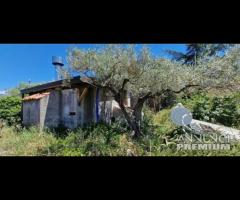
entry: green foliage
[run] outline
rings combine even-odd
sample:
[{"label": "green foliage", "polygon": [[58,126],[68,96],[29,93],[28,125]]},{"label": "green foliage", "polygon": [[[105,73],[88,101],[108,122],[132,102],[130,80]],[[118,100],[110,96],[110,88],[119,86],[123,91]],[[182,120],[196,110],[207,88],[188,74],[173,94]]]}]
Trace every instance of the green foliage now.
[{"label": "green foliage", "polygon": [[214,123],[219,123],[228,126],[232,126],[239,127],[240,123],[240,119],[239,106],[238,108],[240,101],[239,94],[232,95],[226,96],[217,96],[211,97],[209,96],[206,93],[200,94],[193,95],[190,99],[184,100],[182,102],[184,106],[191,109],[193,113],[193,118]]},{"label": "green foliage", "polygon": [[161,116],[160,114],[155,118],[156,122],[164,122],[161,126],[161,128],[135,139],[131,138],[128,132],[122,132],[122,128],[116,124],[110,125],[112,126],[102,124],[94,125],[87,127],[77,129],[67,133],[66,137],[58,137],[54,134],[50,132],[41,132],[36,128],[23,129],[19,131],[11,127],[4,127],[4,128],[0,137],[0,155],[25,156],[229,156],[240,155],[240,143],[231,143],[231,150],[208,151],[186,150],[177,151],[177,144],[179,141],[178,136],[183,133],[174,127],[164,126],[168,120],[169,110],[164,111]]},{"label": "green foliage", "polygon": [[196,119],[207,121],[211,121],[211,117],[212,115],[211,111],[212,111],[211,105],[211,101],[209,97],[202,95],[198,95],[200,96],[196,96],[193,102],[194,104],[192,110],[193,108],[193,118]]},{"label": "green foliage", "polygon": [[141,127],[143,135],[147,135],[152,134],[152,131],[153,133],[155,127],[154,124],[153,120],[154,112],[150,110],[147,106],[144,106],[143,109],[144,116],[142,121],[141,123]]},{"label": "green foliage", "polygon": [[10,125],[16,124],[20,123],[20,119],[21,103],[21,98],[17,96],[7,96],[0,98],[0,119],[4,120],[5,121]]},{"label": "green foliage", "polygon": [[238,110],[237,111],[237,106],[240,102],[240,101],[236,99],[237,98],[231,96],[227,96],[222,98],[214,97],[212,101],[212,106],[211,110],[213,118],[212,122],[218,122],[227,126],[237,126],[239,123],[240,125],[240,114]]},{"label": "green foliage", "polygon": [[[182,80],[177,76],[180,72],[182,76],[185,71],[185,80],[187,80],[187,75],[191,75],[184,66],[177,65],[167,60],[163,60],[155,59],[148,48],[143,48],[137,51],[135,45],[107,45],[100,49],[94,49],[84,50],[76,48],[72,49],[68,52],[68,62],[72,70],[79,72],[88,69],[93,70],[97,75],[98,79],[96,80],[98,85],[110,87],[119,92],[125,79],[129,80],[127,83],[126,88],[137,96],[139,94],[142,96],[150,91],[154,93],[166,88],[178,86],[177,82]],[[177,84],[172,84],[174,82]]]},{"label": "green foliage", "polygon": [[19,125],[21,121],[20,117],[21,107],[21,102],[20,90],[30,87],[38,85],[37,83],[28,84],[23,82],[24,83],[21,83],[16,87],[8,90],[6,96],[0,97],[0,120],[2,120],[6,121],[8,125]]},{"label": "green foliage", "polygon": [[[117,93],[122,89],[126,89],[136,97],[153,96],[162,96],[161,100],[166,106],[171,106],[175,101],[174,91],[180,91],[187,85],[197,85],[202,89],[207,90],[212,87],[219,88],[239,85],[240,81],[240,70],[239,61],[240,49],[236,48],[228,52],[222,57],[214,57],[206,62],[202,58],[206,56],[211,56],[225,47],[213,45],[211,46],[195,45],[189,47],[187,56],[189,56],[190,60],[184,60],[188,63],[193,62],[193,58],[199,58],[196,68],[167,60],[154,57],[148,49],[144,48],[139,51],[132,45],[106,45],[106,47],[94,50],[70,49],[68,56],[68,62],[71,69],[78,72],[88,69],[95,71],[98,78],[93,80],[93,84],[101,87],[105,87],[113,92]],[[80,156],[169,156],[174,156],[178,155],[182,156],[225,155],[240,155],[240,145],[237,143],[231,151],[214,152],[194,151],[176,151],[177,136],[183,132],[175,127],[170,120],[170,108],[164,109],[157,113],[153,113],[144,107],[145,116],[141,127],[143,135],[135,140],[131,136],[131,132],[126,126],[122,126],[117,123],[110,125],[102,124],[92,125],[74,130],[68,130],[61,128],[53,131],[45,129],[42,133],[37,128],[23,129],[18,129],[10,127],[4,127],[1,133],[0,140],[0,155],[17,155]],[[213,97],[205,93],[199,93],[182,100],[183,105],[190,109],[193,113],[194,118],[215,123],[221,123],[228,126],[233,126],[240,127],[240,119],[238,110],[240,109],[240,94],[233,95],[222,97],[219,96]],[[27,87],[23,84],[18,87],[7,92],[12,96],[0,98],[0,119],[5,120],[10,126],[20,121],[21,98],[18,98],[20,89]],[[127,79],[127,85],[123,84]],[[167,90],[171,94],[166,94]]]},{"label": "green foliage", "polygon": [[183,65],[175,62],[172,62],[166,59],[161,59],[154,57],[148,48],[143,48],[137,51],[134,45],[107,45],[103,48],[86,50],[75,48],[69,50],[67,59],[71,69],[77,72],[82,72],[83,70],[90,69],[94,71],[97,75],[97,83],[102,86],[108,86],[118,91],[122,86],[125,79],[130,80],[125,87],[136,96],[143,96],[151,90],[151,94],[162,93],[162,91],[167,89],[172,90],[178,90],[189,84],[197,84],[203,87],[225,86],[230,83],[237,80],[240,74],[235,65],[239,58],[240,52],[240,48],[234,48],[223,57],[217,57],[206,63],[199,61],[197,68],[193,68],[187,65]]},{"label": "green foliage", "polygon": [[[71,76],[72,71],[77,72],[81,72],[85,70],[91,70],[95,72],[97,78],[91,80],[92,84],[98,87],[107,89],[118,103],[123,102],[122,95],[123,91],[126,90],[136,99],[137,104],[132,106],[134,109],[133,115],[127,116],[126,111],[125,114],[129,126],[134,130],[136,135],[140,135],[142,130],[138,127],[139,115],[133,116],[137,113],[141,113],[142,105],[147,99],[161,97],[162,106],[165,108],[174,104],[175,100],[175,93],[185,92],[187,88],[192,87],[207,90],[210,88],[232,87],[240,84],[240,69],[237,63],[240,53],[240,48],[233,49],[221,57],[215,57],[207,62],[204,60],[198,60],[197,67],[193,67],[166,59],[155,57],[148,48],[141,48],[138,51],[134,45],[107,45],[102,48],[85,50],[77,48],[70,49],[67,58],[69,66],[69,72],[66,71],[67,77]],[[208,52],[209,44],[205,48],[203,44],[194,45],[193,51],[197,49],[201,54],[203,50]],[[223,46],[210,45],[211,46],[209,55],[214,55],[214,52],[224,48]]]},{"label": "green foliage", "polygon": [[158,135],[168,135],[172,133],[176,128],[174,124],[171,122],[170,115],[171,109],[164,109],[159,112],[153,115],[153,122],[155,126],[157,126],[156,130],[155,130]]},{"label": "green foliage", "polygon": [[200,59],[207,59],[211,57],[215,57],[216,56],[220,54],[218,53],[222,53],[222,54],[228,49],[235,45],[223,44],[187,44],[186,46],[187,48],[185,53],[169,50],[167,50],[167,52],[172,58],[173,59],[177,61],[181,61],[186,64],[194,64]]},{"label": "green foliage", "polygon": [[[157,146],[165,142],[165,140],[161,139],[159,135],[154,134],[154,132],[147,134],[136,140],[130,137],[128,132],[117,124],[112,124],[111,126],[103,124],[99,124],[77,129],[67,133],[66,137],[58,137],[54,134],[48,131],[46,132],[41,132],[36,128],[23,129],[18,132],[14,128],[6,127],[4,129],[0,141],[0,155],[24,155],[47,156],[133,156],[150,155],[157,151],[158,151]],[[151,145],[156,145],[152,149]]]},{"label": "green foliage", "polygon": [[122,155],[127,155],[127,151],[131,150],[130,146],[131,146],[128,142],[129,138],[128,133],[124,132],[123,133],[124,129],[116,124],[114,124],[111,126],[103,124],[99,124],[97,125],[93,125],[71,131],[65,138],[59,138],[57,142],[49,148],[50,152],[55,155],[70,156],[104,156],[111,155],[109,156]]},{"label": "green foliage", "polygon": [[38,85],[38,83],[29,83],[21,82],[23,83],[19,83],[19,85],[14,88],[8,90],[7,93],[9,96],[20,96],[20,92],[21,90],[26,88],[31,87]]},{"label": "green foliage", "polygon": [[51,134],[47,133],[40,132],[38,129],[33,127],[28,129],[17,130],[13,127],[4,127],[1,134],[0,141],[0,155],[21,156],[45,156],[50,155],[48,149],[51,145],[55,143],[57,139]]}]

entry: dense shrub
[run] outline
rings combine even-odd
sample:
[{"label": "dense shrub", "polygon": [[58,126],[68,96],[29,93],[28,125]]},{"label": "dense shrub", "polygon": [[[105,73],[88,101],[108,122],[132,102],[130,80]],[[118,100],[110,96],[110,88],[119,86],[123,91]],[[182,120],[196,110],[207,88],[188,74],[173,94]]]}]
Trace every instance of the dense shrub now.
[{"label": "dense shrub", "polygon": [[237,104],[239,104],[240,102],[235,98],[231,96],[227,97],[219,98],[218,97],[214,97],[212,101],[211,113],[210,117],[211,116],[213,122],[218,122],[227,126],[237,126],[240,122],[240,116],[239,112],[237,108]]},{"label": "dense shrub", "polygon": [[8,123],[8,125],[12,125],[20,123],[21,102],[21,98],[17,96],[7,96],[5,97],[1,97],[0,100],[0,118]]},{"label": "dense shrub", "polygon": [[193,99],[193,104],[194,102],[192,109],[193,114],[193,118],[195,119],[207,121],[211,121],[213,119],[210,117],[213,117],[211,111],[212,111],[211,104],[212,103],[210,98],[208,96],[198,95],[200,96],[195,96]]},{"label": "dense shrub", "polygon": [[237,92],[236,94],[227,96],[217,96],[211,97],[206,94],[199,94],[193,95],[190,99],[184,100],[182,102],[185,106],[191,110],[193,114],[193,118],[214,123],[218,123],[222,124],[226,126],[230,126],[239,127],[240,125],[240,117],[239,108],[240,100],[239,95]]},{"label": "dense shrub", "polygon": [[131,153],[135,154],[134,146],[130,138],[129,133],[125,127],[119,127],[117,123],[110,125],[102,124],[92,125],[74,130],[70,131],[67,136],[63,138],[59,138],[48,150],[52,155],[69,156],[106,156],[127,155]]}]

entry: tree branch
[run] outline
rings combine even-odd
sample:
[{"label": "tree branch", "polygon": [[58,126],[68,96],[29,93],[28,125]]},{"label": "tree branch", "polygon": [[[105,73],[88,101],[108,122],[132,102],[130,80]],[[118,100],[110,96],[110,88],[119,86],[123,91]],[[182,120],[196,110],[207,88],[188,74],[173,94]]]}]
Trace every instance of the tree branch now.
[{"label": "tree branch", "polygon": [[138,98],[136,105],[134,106],[134,110],[138,109],[137,108],[142,106],[146,100],[152,96],[152,94],[153,93],[149,92],[143,96]]},{"label": "tree branch", "polygon": [[177,93],[181,93],[182,92],[188,88],[194,87],[198,87],[200,85],[194,84],[190,84],[185,86],[184,87],[177,91],[172,90],[168,89],[165,90],[161,93],[170,92]]},{"label": "tree branch", "polygon": [[129,81],[129,79],[124,79],[121,89],[121,91],[123,91],[125,87],[125,86]]},{"label": "tree branch", "polygon": [[147,94],[139,98],[141,101],[144,101],[148,98],[153,97],[152,92],[148,92]]},{"label": "tree branch", "polygon": [[103,85],[99,83],[96,81],[94,81],[93,84],[97,87],[98,87],[110,90],[113,94],[114,96],[118,95],[118,92],[110,85]]}]

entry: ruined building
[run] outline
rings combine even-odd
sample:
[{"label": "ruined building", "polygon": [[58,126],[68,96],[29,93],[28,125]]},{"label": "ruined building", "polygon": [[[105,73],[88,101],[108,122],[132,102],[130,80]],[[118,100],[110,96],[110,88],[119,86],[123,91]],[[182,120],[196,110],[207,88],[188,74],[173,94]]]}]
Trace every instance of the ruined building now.
[{"label": "ruined building", "polygon": [[[91,78],[85,72],[85,75],[78,76],[71,79],[67,85],[63,80],[56,80],[56,81],[21,90],[22,98],[22,122],[24,126],[31,126],[48,127],[52,128],[62,126],[69,128],[75,128],[90,123],[96,123],[100,121],[110,122],[113,118],[121,117],[121,112],[117,102],[113,98],[108,91],[93,86],[89,81]],[[129,107],[130,105],[130,98],[128,98],[126,91],[125,100],[125,105]]]},{"label": "ruined building", "polygon": [[[100,121],[110,122],[114,118],[120,117],[121,112],[117,102],[104,90],[93,86],[85,82],[81,81],[80,77],[74,77],[68,86],[65,86],[62,80],[56,81],[26,89],[21,91],[23,100],[22,105],[22,123],[26,126],[55,127],[63,126],[69,128],[75,128],[84,124],[91,123],[96,123]],[[130,99],[126,96],[125,105],[130,107]]]}]

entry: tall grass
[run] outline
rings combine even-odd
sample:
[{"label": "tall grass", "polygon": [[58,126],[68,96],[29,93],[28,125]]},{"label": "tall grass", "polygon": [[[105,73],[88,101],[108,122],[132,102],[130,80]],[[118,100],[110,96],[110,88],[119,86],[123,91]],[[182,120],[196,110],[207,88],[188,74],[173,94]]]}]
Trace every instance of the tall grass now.
[{"label": "tall grass", "polygon": [[20,130],[13,127],[4,127],[0,136],[0,155],[3,156],[79,156],[231,156],[240,155],[240,143],[233,144],[231,150],[213,151],[199,151],[195,150],[189,151],[177,151],[176,147],[177,141],[175,136],[181,134],[171,122],[169,118],[170,110],[166,109],[156,114],[150,112],[146,114],[146,117],[149,124],[145,126],[144,135],[137,139],[133,139],[130,135],[130,131],[125,127],[120,126],[117,124],[112,124],[111,126],[103,124],[93,125],[84,128],[80,128],[72,131],[68,130],[63,134],[56,131],[45,130],[41,132],[36,128],[24,129],[26,128]]},{"label": "tall grass", "polygon": [[24,129],[19,132],[14,128],[12,127],[4,127],[1,133],[0,140],[0,155],[29,156],[37,156],[39,155],[44,156],[48,154],[42,154],[42,150],[47,148],[51,146],[55,141],[56,143],[56,139],[52,134],[48,134],[43,132],[39,132],[37,128]]}]

